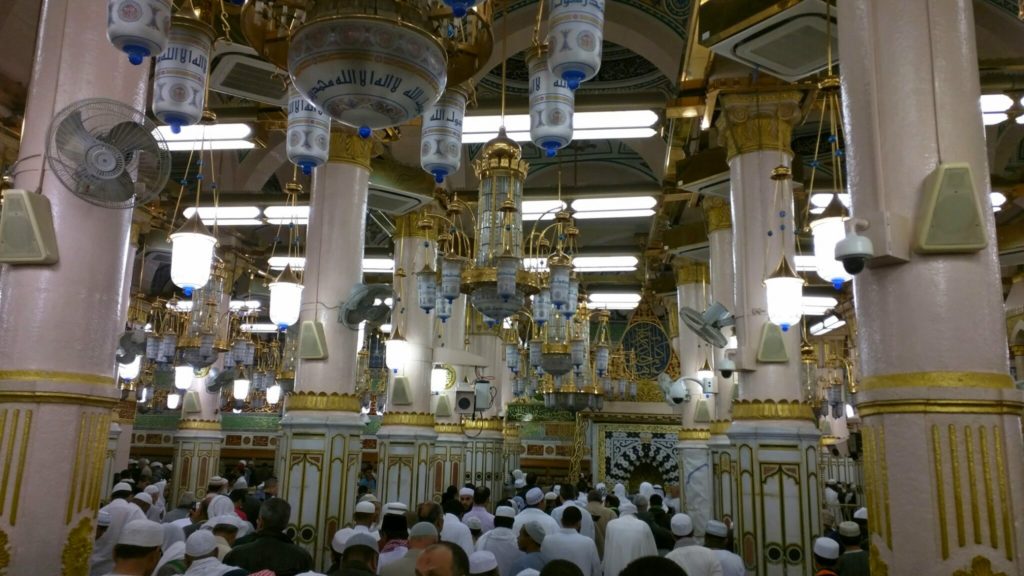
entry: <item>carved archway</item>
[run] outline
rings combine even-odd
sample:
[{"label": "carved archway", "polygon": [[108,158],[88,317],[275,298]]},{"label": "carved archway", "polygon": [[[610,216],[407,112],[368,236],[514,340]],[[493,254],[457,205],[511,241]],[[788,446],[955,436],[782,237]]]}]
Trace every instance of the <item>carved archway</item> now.
[{"label": "carved archway", "polygon": [[674,451],[676,439],[673,435],[644,432],[623,432],[610,432],[605,440],[606,444],[605,457],[606,482],[628,485],[636,472],[643,472],[643,468],[650,467],[660,473],[662,485],[675,485],[679,483],[680,473]]}]

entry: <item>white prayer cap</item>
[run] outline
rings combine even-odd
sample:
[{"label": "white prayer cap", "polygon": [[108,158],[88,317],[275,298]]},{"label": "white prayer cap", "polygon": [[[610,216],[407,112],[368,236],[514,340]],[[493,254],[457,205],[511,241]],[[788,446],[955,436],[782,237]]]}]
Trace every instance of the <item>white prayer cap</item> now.
[{"label": "white prayer cap", "polygon": [[122,481],[115,484],[112,490],[112,493],[125,492],[131,492],[132,488],[130,484]]},{"label": "white prayer cap", "polygon": [[546,534],[544,526],[538,522],[534,521],[525,523],[521,528],[526,531],[528,536],[538,544],[542,544]]},{"label": "white prayer cap", "polygon": [[418,538],[430,537],[437,539],[439,535],[435,526],[427,522],[418,522],[412,526],[409,531],[409,539]]},{"label": "white prayer cap", "polygon": [[540,572],[535,569],[529,568],[521,571],[513,576],[539,576]]},{"label": "white prayer cap", "polygon": [[843,537],[858,537],[861,535],[859,526],[856,522],[848,521],[842,521],[839,526],[839,535]]},{"label": "white prayer cap", "polygon": [[355,513],[371,514],[376,512],[376,507],[372,502],[368,501],[364,501],[357,503],[355,509]]},{"label": "white prayer cap", "polygon": [[186,555],[193,557],[193,558],[206,555],[214,551],[217,547],[216,538],[211,531],[205,530],[196,530],[186,539]]},{"label": "white prayer cap", "polygon": [[166,465],[167,470],[173,470],[173,464],[170,463]]},{"label": "white prayer cap", "polygon": [[497,569],[497,562],[493,553],[489,551],[483,550],[474,552],[469,556],[470,570],[470,574],[482,574]]},{"label": "white prayer cap", "polygon": [[359,502],[377,502],[378,500],[375,495],[371,494],[372,493],[368,493],[366,494],[365,494],[359,498]]},{"label": "white prayer cap", "polygon": [[130,464],[136,464],[139,462],[135,459],[129,459],[128,462]]},{"label": "white prayer cap", "polygon": [[501,517],[514,518],[516,514],[516,510],[509,506],[498,506],[495,512],[495,517]]},{"label": "white prayer cap", "polygon": [[243,520],[235,514],[224,514],[211,517],[203,526],[203,528],[212,530],[213,529],[220,525],[227,525],[234,526],[239,532],[238,536],[240,537],[245,535],[248,531],[247,522]]},{"label": "white prayer cap", "polygon": [[229,514],[235,514],[235,506],[228,496],[222,495],[215,495],[210,501],[207,507],[209,517],[214,517]]},{"label": "white prayer cap", "polygon": [[626,491],[624,485],[620,483],[616,483],[616,484],[613,488],[613,493],[621,499],[626,495]]},{"label": "white prayer cap", "polygon": [[405,503],[396,501],[387,503],[382,507],[383,514],[404,514],[408,511],[408,507]]},{"label": "white prayer cap", "polygon": [[536,487],[535,487],[528,490],[525,496],[525,501],[527,505],[532,506],[536,505],[541,502],[544,498],[544,494],[542,490]]},{"label": "white prayer cap", "polygon": [[153,504],[153,500],[151,496],[148,492],[141,492],[134,495],[133,498],[134,500],[139,501],[151,505]]},{"label": "white prayer cap", "polygon": [[631,514],[635,515],[638,511],[636,506],[632,503],[627,500],[627,501],[620,503],[619,510],[620,516],[622,515]]},{"label": "white prayer cap", "polygon": [[639,489],[639,494],[645,497],[649,497],[653,492],[653,487],[651,483],[647,482],[641,482]]},{"label": "white prayer cap", "polygon": [[603,483],[601,483],[600,482],[596,485],[595,489],[600,492],[602,492],[606,491],[606,485]]},{"label": "white prayer cap", "polygon": [[335,533],[332,539],[332,543],[331,544],[332,550],[340,554],[343,552],[345,544],[350,537],[356,532],[351,528],[342,528]]},{"label": "white prayer cap", "polygon": [[[514,485],[516,489],[522,488],[526,486],[526,481],[522,478],[518,478],[514,481]],[[535,569],[534,572],[536,572]]]},{"label": "white prayer cap", "polygon": [[853,516],[855,520],[868,520],[868,513],[866,507],[861,507],[855,511]]},{"label": "white prayer cap", "polygon": [[246,460],[242,459],[240,460],[239,461],[239,465],[244,466],[248,465],[247,464]]},{"label": "white prayer cap", "polygon": [[368,533],[362,532],[356,532],[347,539],[342,550],[342,553],[351,548],[358,547],[366,547],[371,549],[375,553],[379,553],[378,540]]},{"label": "white prayer cap", "polygon": [[159,467],[163,467],[163,465],[161,462],[157,461],[156,461],[152,463],[151,466],[155,468]]},{"label": "white prayer cap", "polygon": [[160,494],[162,486],[156,485],[157,484],[152,484],[147,486],[144,490],[145,493],[150,495],[151,497]]},{"label": "white prayer cap", "polygon": [[691,518],[689,515],[682,513],[678,513],[672,516],[670,524],[671,526],[671,531],[675,536],[680,537],[691,535],[693,531],[693,523]]},{"label": "white prayer cap", "polygon": [[208,485],[213,486],[223,486],[227,485],[227,479],[219,476],[214,476],[209,479]]},{"label": "white prayer cap", "polygon": [[830,538],[824,537],[820,537],[815,540],[813,546],[813,553],[821,558],[835,560],[839,558],[840,552],[839,543]]},{"label": "white prayer cap", "polygon": [[124,478],[123,477],[122,482],[128,483],[128,484],[133,486],[135,484],[135,480],[132,478]]},{"label": "white prayer cap", "polygon": [[552,492],[556,494],[560,494],[561,487],[561,485],[557,485],[557,484],[553,486]]},{"label": "white prayer cap", "polygon": [[471,497],[474,495],[474,491],[472,488],[468,487],[464,487],[459,490],[459,495],[460,497],[467,496]]},{"label": "white prayer cap", "polygon": [[519,469],[512,470],[512,474],[513,478],[520,479],[518,478],[523,478],[524,476],[523,472]]},{"label": "white prayer cap", "polygon": [[109,511],[101,509],[98,513],[97,518],[97,526],[104,527],[108,527],[111,523],[111,516]]},{"label": "white prayer cap", "polygon": [[140,519],[131,521],[124,526],[118,539],[116,544],[136,546],[146,548],[156,548],[162,546],[164,538],[164,530],[162,525],[153,521]]},{"label": "white prayer cap", "polygon": [[558,499],[558,494],[555,492],[548,492],[544,495],[544,499],[553,501]]},{"label": "white prayer cap", "polygon": [[664,556],[665,558],[675,563],[683,569],[686,574],[696,576],[702,575],[721,574],[719,560],[714,552],[702,546],[687,546],[674,549]]},{"label": "white prayer cap", "polygon": [[837,481],[833,478],[829,478],[826,482],[827,485],[832,485],[837,483]]},{"label": "white prayer cap", "polygon": [[482,526],[481,522],[479,518],[474,516],[472,516],[464,520],[467,527],[471,530],[482,530]]},{"label": "white prayer cap", "polygon": [[728,529],[724,523],[716,520],[709,520],[706,525],[705,529],[705,533],[712,536],[723,537],[721,538],[727,537]]},{"label": "white prayer cap", "polygon": [[240,476],[233,485],[233,489],[237,490],[240,489],[247,489],[248,485],[246,480],[244,476]]}]

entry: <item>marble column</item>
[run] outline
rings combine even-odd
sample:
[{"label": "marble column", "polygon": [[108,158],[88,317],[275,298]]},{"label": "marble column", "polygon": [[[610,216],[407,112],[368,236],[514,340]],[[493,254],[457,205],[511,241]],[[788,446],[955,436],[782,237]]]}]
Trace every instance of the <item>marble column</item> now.
[{"label": "marble column", "polygon": [[492,418],[464,419],[462,424],[464,431],[464,455],[463,480],[459,484],[470,482],[477,486],[487,486],[491,489],[492,495],[501,493],[505,478],[504,439],[503,435],[504,423],[501,418]]},{"label": "marble column", "polygon": [[58,111],[85,98],[107,97],[145,111],[148,66],[134,67],[100,34],[84,34],[83,30],[102,31],[107,23],[106,3],[49,0],[42,2],[14,188],[37,191],[50,199],[60,261],[47,266],[3,266],[0,270],[0,457],[3,471],[0,487],[0,536],[6,574],[87,574],[94,533],[94,517],[99,503],[111,415],[118,398],[114,358],[118,338],[123,329],[119,316],[132,211],[114,210],[91,205],[71,194],[46,165],[48,130]]},{"label": "marble column", "polygon": [[[857,401],[862,427],[872,574],[1024,574],[1024,465],[1021,426],[1022,396],[1008,376],[1006,329],[981,114],[973,3],[967,0],[890,2],[883,0],[839,3],[839,42],[843,60],[842,94],[846,113],[847,159],[853,216],[867,220],[878,257],[853,282],[861,379]],[[977,202],[981,217],[973,223],[943,229],[979,229],[988,245],[978,251],[917,253],[912,244],[930,177],[942,163],[966,163],[972,176],[958,188],[962,203]]]},{"label": "marble column", "polygon": [[433,454],[430,461],[430,498],[434,501],[440,503],[442,495],[449,485],[460,486],[464,483],[463,477],[465,461],[466,438],[461,424],[437,422],[434,427],[437,438],[433,446]]},{"label": "marble column", "polygon": [[281,423],[283,434],[278,453],[283,495],[292,505],[291,529],[295,532],[296,542],[312,552],[316,566],[326,563],[330,556],[330,543],[335,531],[349,520],[355,503],[356,481],[360,468],[361,436],[364,427],[359,398],[355,394],[358,335],[337,321],[337,306],[349,297],[352,286],[361,281],[365,219],[373,142],[349,132],[332,132],[329,162],[314,171],[310,202],[311,208],[307,236],[303,302],[300,321],[310,337],[314,322],[322,323],[325,339],[326,357],[319,359],[303,358],[299,360],[294,392],[288,394]]},{"label": "marble column", "polygon": [[[431,406],[430,378],[433,356],[435,313],[427,314],[418,304],[416,275],[427,266],[433,269],[435,257],[435,235],[431,230],[420,229],[419,224],[426,214],[418,211],[398,217],[393,238],[395,245],[395,273],[394,277],[395,303],[391,319],[393,331],[399,330],[407,342],[407,353],[389,388],[387,409],[378,432],[378,461],[379,497],[385,502],[397,501],[405,503],[411,510],[417,503],[430,500],[429,465],[432,451],[431,446],[437,438]],[[395,395],[401,385],[402,393]]]},{"label": "marble column", "polygon": [[[735,309],[738,346],[736,357],[740,398],[732,407],[732,423],[727,434],[736,449],[738,500],[733,520],[740,553],[748,570],[759,576],[770,576],[813,571],[812,541],[819,527],[819,489],[817,461],[819,435],[810,405],[801,403],[800,362],[800,325],[783,332],[768,321],[764,278],[776,268],[783,255],[792,260],[794,252],[792,187],[790,180],[772,180],[773,171],[779,166],[788,167],[793,154],[789,147],[792,126],[800,117],[801,91],[761,91],[752,86],[750,92],[723,95],[719,127],[730,167],[735,269]],[[784,357],[761,355],[765,343],[772,340],[784,346]]]}]

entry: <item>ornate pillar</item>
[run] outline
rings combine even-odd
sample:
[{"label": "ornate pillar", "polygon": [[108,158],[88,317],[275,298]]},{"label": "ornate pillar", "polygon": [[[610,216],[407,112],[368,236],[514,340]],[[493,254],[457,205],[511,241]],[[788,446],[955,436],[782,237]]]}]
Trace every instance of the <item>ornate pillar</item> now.
[{"label": "ornate pillar", "polygon": [[[430,446],[437,438],[431,406],[430,378],[433,356],[434,334],[434,316],[425,312],[418,306],[416,274],[428,266],[433,267],[435,243],[433,229],[420,229],[419,222],[426,216],[421,212],[414,212],[397,218],[394,236],[396,260],[394,282],[396,297],[392,321],[392,330],[399,330],[406,340],[408,352],[389,389],[387,409],[378,432],[378,473],[380,496],[385,502],[400,501],[412,507],[430,498],[429,477]],[[398,378],[405,378],[400,386]]]},{"label": "ornate pillar", "polygon": [[488,486],[493,494],[501,494],[505,478],[504,461],[504,421],[500,418],[491,418],[487,419],[464,420],[462,424],[465,438],[465,460],[463,480],[459,484],[471,482],[478,486]]},{"label": "ornate pillar", "polygon": [[433,447],[433,454],[430,461],[430,498],[434,501],[439,503],[442,495],[449,485],[461,486],[464,481],[462,475],[464,471],[465,459],[466,438],[461,424],[443,423],[435,423],[434,427],[437,437]]},{"label": "ornate pillar", "polygon": [[759,91],[755,86],[750,93],[725,93],[721,99],[723,109],[719,124],[730,167],[735,269],[735,310],[738,345],[736,360],[741,399],[732,406],[732,423],[727,434],[736,448],[737,478],[736,536],[747,569],[760,576],[811,572],[813,567],[812,541],[818,528],[819,491],[817,473],[818,432],[810,406],[801,402],[800,369],[800,326],[784,332],[768,321],[764,278],[778,265],[784,253],[791,263],[794,251],[792,189],[787,179],[780,188],[772,178],[773,170],[780,165],[788,167],[793,154],[789,147],[792,125],[800,116],[799,104],[802,94],[797,91]]},{"label": "ornate pillar", "polygon": [[[842,84],[847,130],[847,161],[854,216],[868,219],[876,253],[906,257],[877,259],[853,281],[861,378],[857,401],[863,440],[873,574],[1024,574],[1024,465],[1021,426],[1022,397],[1008,376],[1005,322],[981,114],[977,104],[980,95],[972,1],[889,1],[839,2],[839,40],[844,62]],[[907,239],[920,223],[919,211],[937,167],[952,162],[967,164],[971,175],[957,186],[964,216],[980,206],[979,219],[943,227],[938,231],[980,231],[988,245],[976,251],[916,253]]]},{"label": "ornate pillar", "polygon": [[281,422],[283,433],[279,453],[283,496],[292,504],[292,526],[296,534],[296,542],[311,551],[317,566],[329,558],[331,537],[338,528],[349,520],[355,499],[355,479],[359,472],[363,424],[359,398],[354,394],[356,377],[357,332],[344,327],[337,319],[337,305],[349,297],[352,286],[361,281],[365,219],[373,141],[362,139],[350,132],[332,132],[329,163],[314,171],[310,202],[311,208],[307,236],[307,253],[301,322],[311,338],[314,321],[322,324],[326,357],[318,359],[304,358],[299,360],[295,388],[286,398],[285,413]]},{"label": "ornate pillar", "polygon": [[521,433],[520,426],[514,422],[506,421],[503,433],[504,441],[504,470],[502,478],[503,484],[512,481],[511,475],[512,471],[519,469],[521,454]]},{"label": "ornate pillar", "polygon": [[2,266],[0,281],[0,469],[0,532],[3,567],[8,574],[53,573],[86,575],[94,533],[93,520],[99,501],[112,410],[117,402],[114,355],[122,325],[119,317],[132,211],[106,209],[89,204],[72,195],[46,166],[47,136],[53,117],[67,106],[84,98],[106,97],[145,110],[148,66],[131,67],[124,55],[99,36],[81,34],[81,30],[104,30],[108,9],[104,3],[48,0],[41,10],[15,187],[40,192],[50,200],[61,261],[48,266]]}]

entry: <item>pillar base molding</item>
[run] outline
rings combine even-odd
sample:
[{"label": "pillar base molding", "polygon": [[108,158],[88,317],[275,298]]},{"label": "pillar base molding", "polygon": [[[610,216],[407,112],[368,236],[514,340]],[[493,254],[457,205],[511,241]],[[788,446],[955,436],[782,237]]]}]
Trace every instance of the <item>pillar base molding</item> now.
[{"label": "pillar base molding", "polygon": [[393,426],[435,428],[435,419],[434,414],[425,412],[386,412],[382,419],[382,427]]},{"label": "pillar base molding", "polygon": [[292,392],[286,396],[286,412],[297,411],[335,411],[359,413],[361,408],[360,398],[353,394],[344,394],[321,392]]},{"label": "pillar base molding", "polygon": [[711,519],[713,490],[712,485],[711,455],[706,441],[686,440],[680,440],[676,446],[677,456],[681,473],[681,500],[683,511],[689,515],[693,521],[695,537],[703,537],[707,520]]},{"label": "pillar base molding", "polygon": [[710,438],[710,430],[698,428],[683,428],[678,431],[677,437],[680,442],[695,443],[702,445],[705,445]]},{"label": "pillar base molding", "polygon": [[811,405],[797,400],[738,400],[732,404],[733,426],[737,421],[748,420],[805,420],[814,422],[815,418]]},{"label": "pillar base molding", "polygon": [[384,424],[377,432],[378,444],[378,458],[379,498],[385,502],[397,501],[405,503],[411,510],[420,502],[432,499],[429,472],[433,451],[432,447],[439,438],[432,425],[428,426]]}]

